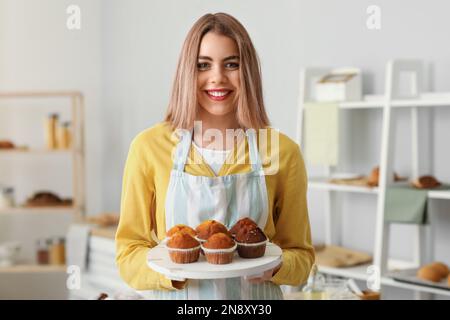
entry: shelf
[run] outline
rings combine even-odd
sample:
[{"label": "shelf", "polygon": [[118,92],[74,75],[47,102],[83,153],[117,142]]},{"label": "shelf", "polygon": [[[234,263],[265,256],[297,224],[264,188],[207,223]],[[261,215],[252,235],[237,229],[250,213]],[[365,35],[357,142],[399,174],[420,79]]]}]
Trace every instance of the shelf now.
[{"label": "shelf", "polygon": [[47,265],[25,264],[18,264],[20,265],[16,265],[5,267],[0,267],[0,274],[3,273],[43,273],[58,272],[65,273],[67,269],[65,265]]},{"label": "shelf", "polygon": [[[358,265],[360,266],[344,268],[335,268],[331,267],[319,266],[319,272],[328,275],[359,280],[363,281],[367,281],[370,275],[367,273],[367,269],[371,264]],[[381,283],[382,285],[425,292],[443,295],[450,296],[450,290],[440,289],[421,285],[417,284],[413,284],[397,281],[389,277],[383,276],[385,277],[381,277]],[[389,260],[388,266],[390,271],[397,270],[402,270],[417,267],[416,265],[410,262],[394,260]]]},{"label": "shelf", "polygon": [[[319,266],[319,272],[330,275],[367,281],[370,275],[367,272],[367,268],[372,265],[370,262],[369,264],[365,264],[352,267],[340,268],[321,266]],[[390,271],[408,269],[413,268],[417,266],[410,262],[405,261],[393,260],[389,260],[388,267]]]},{"label": "shelf", "polygon": [[429,191],[428,193],[428,197],[432,199],[445,199],[450,200],[450,190],[446,190],[448,191]]},{"label": "shelf", "polygon": [[450,290],[441,289],[423,285],[407,283],[403,282],[397,281],[389,277],[383,277],[381,283],[384,285],[399,288],[417,291],[447,296],[450,296]]},{"label": "shelf", "polygon": [[0,155],[18,155],[16,154],[23,155],[34,155],[39,154],[52,155],[59,154],[57,155],[66,154],[72,154],[74,151],[74,149],[58,150],[35,149],[0,149]]},{"label": "shelf", "polygon": [[[395,108],[402,107],[450,107],[450,93],[446,92],[441,93],[423,93],[420,98],[412,99],[395,99],[390,101],[390,105]],[[368,95],[370,96],[365,96],[365,99],[361,101],[354,101],[342,102],[338,104],[341,109],[361,109],[380,108],[384,108],[385,101],[383,96],[372,96]]]},{"label": "shelf", "polygon": [[323,190],[339,191],[346,192],[351,192],[371,194],[377,194],[379,189],[375,187],[363,186],[357,186],[340,184],[332,183],[328,182],[330,178],[310,178],[309,180],[308,187],[312,189]]},{"label": "shelf", "polygon": [[[359,193],[372,194],[378,194],[378,188],[376,187],[357,186],[333,183],[327,182],[331,179],[323,177],[321,178],[314,177],[309,179],[308,186],[310,189],[317,190],[323,190],[343,192]],[[443,191],[429,191],[427,196],[431,199],[437,199],[450,200],[450,190],[445,190]],[[402,185],[402,182],[397,183]]]},{"label": "shelf", "polygon": [[49,214],[47,213],[56,214],[64,214],[68,213],[72,214],[76,211],[76,207],[35,207],[31,208],[23,207],[15,207],[11,208],[8,208],[0,209],[0,214],[43,214]]}]

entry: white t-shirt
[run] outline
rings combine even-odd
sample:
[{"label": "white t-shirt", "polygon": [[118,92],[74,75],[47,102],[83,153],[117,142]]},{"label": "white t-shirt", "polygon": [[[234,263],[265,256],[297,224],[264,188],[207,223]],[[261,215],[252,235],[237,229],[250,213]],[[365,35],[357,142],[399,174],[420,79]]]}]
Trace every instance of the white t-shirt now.
[{"label": "white t-shirt", "polygon": [[205,161],[211,168],[215,173],[217,176],[225,161],[231,151],[232,150],[216,150],[204,148],[199,147],[193,140],[193,144]]}]

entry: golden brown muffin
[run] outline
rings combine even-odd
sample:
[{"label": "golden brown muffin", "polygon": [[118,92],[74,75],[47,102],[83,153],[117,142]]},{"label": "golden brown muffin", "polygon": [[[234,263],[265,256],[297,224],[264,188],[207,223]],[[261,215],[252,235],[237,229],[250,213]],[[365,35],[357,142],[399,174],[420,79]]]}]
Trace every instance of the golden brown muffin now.
[{"label": "golden brown muffin", "polygon": [[187,233],[182,231],[179,231],[172,235],[167,244],[169,255],[172,261],[176,263],[190,263],[198,261],[200,252],[200,244],[197,240]]},{"label": "golden brown muffin", "polygon": [[256,222],[251,219],[247,217],[245,217],[236,222],[233,226],[229,231],[233,237],[237,234],[239,230],[247,226],[256,227],[258,227],[257,226]]},{"label": "golden brown muffin", "polygon": [[221,223],[214,220],[207,220],[203,222],[196,228],[197,236],[197,238],[204,241],[209,239],[208,238],[211,236],[216,233],[224,233],[228,235],[229,235],[229,233],[226,227],[222,224]]},{"label": "golden brown muffin", "polygon": [[438,271],[441,276],[441,278],[444,278],[448,276],[449,274],[449,269],[447,265],[441,262],[434,262],[429,265],[431,266],[437,271]]},{"label": "golden brown muffin", "polygon": [[237,248],[239,256],[243,258],[257,258],[262,257],[265,253],[266,246],[266,242],[267,238],[264,233],[259,227],[246,226],[241,228],[236,235],[235,239],[237,243]]},{"label": "golden brown muffin", "polygon": [[181,224],[177,224],[179,225],[176,225],[167,231],[166,235],[169,237],[173,236],[175,233],[180,231],[183,232],[187,233],[193,237],[195,237],[197,233],[196,232],[194,229],[188,226]]},{"label": "golden brown muffin", "polygon": [[417,277],[423,280],[425,280],[435,282],[439,282],[442,278],[440,272],[436,268],[431,265],[426,265],[419,269],[417,273]]},{"label": "golden brown muffin", "polygon": [[207,240],[202,246],[207,262],[213,264],[227,264],[232,262],[236,245],[234,241],[228,234],[219,232],[212,235]]},{"label": "golden brown muffin", "polygon": [[208,239],[203,245],[205,248],[212,249],[225,249],[232,248],[235,244],[234,240],[227,234],[223,233],[216,233],[211,236]]},{"label": "golden brown muffin", "polygon": [[417,188],[422,189],[426,189],[435,188],[441,186],[441,184],[435,177],[431,176],[422,176],[412,182],[412,185]]},{"label": "golden brown muffin", "polygon": [[450,285],[450,274],[447,279],[447,283],[449,287]]},{"label": "golden brown muffin", "polygon": [[196,239],[187,233],[185,232],[181,232],[179,231],[171,236],[171,237],[167,242],[167,246],[170,248],[184,249],[188,249],[196,247],[198,247],[200,244]]}]

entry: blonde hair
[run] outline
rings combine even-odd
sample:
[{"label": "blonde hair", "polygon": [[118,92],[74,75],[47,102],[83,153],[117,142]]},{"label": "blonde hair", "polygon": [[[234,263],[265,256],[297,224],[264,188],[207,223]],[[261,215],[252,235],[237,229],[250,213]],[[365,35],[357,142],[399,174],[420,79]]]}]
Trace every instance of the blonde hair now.
[{"label": "blonde hair", "polygon": [[184,42],[179,59],[173,84],[171,96],[165,120],[175,128],[184,129],[189,129],[193,128],[198,106],[197,95],[197,61],[201,42],[205,34],[212,32],[229,37],[235,41],[239,50],[240,64],[239,70],[240,74],[240,89],[237,102],[236,117],[240,127],[259,129],[269,126],[269,120],[264,106],[262,90],[261,70],[258,55],[246,30],[237,19],[225,13],[205,14],[193,25]]}]

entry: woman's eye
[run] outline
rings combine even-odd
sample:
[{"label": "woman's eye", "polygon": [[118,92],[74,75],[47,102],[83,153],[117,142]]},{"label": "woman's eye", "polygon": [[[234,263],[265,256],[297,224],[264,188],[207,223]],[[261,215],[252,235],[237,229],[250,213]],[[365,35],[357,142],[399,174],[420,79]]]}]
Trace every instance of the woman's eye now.
[{"label": "woman's eye", "polygon": [[197,65],[198,69],[204,69],[208,68],[208,63],[198,63]]},{"label": "woman's eye", "polygon": [[228,68],[235,69],[239,67],[239,64],[234,62],[229,62],[231,63],[227,63],[226,66]]}]

